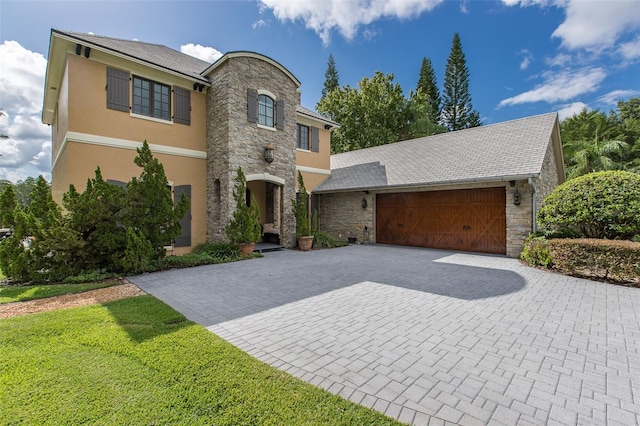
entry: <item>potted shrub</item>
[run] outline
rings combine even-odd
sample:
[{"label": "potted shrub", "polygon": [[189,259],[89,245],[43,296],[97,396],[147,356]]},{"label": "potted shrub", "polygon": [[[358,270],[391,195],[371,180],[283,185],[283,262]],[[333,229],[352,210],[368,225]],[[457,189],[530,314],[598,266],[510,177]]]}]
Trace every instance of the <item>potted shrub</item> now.
[{"label": "potted shrub", "polygon": [[248,206],[246,200],[246,179],[241,167],[238,167],[235,187],[233,190],[233,196],[236,203],[236,209],[233,214],[232,218],[225,228],[225,232],[231,243],[237,245],[244,255],[252,253],[256,242],[258,242],[261,236],[261,228],[258,221],[259,215],[258,207],[254,197],[251,201],[251,206]]},{"label": "potted shrub", "polygon": [[308,208],[308,195],[305,188],[303,178],[300,172],[298,172],[298,183],[299,189],[298,200],[292,200],[293,208],[293,212],[296,219],[296,237],[298,241],[298,248],[303,251],[311,250],[314,238],[310,226]]}]

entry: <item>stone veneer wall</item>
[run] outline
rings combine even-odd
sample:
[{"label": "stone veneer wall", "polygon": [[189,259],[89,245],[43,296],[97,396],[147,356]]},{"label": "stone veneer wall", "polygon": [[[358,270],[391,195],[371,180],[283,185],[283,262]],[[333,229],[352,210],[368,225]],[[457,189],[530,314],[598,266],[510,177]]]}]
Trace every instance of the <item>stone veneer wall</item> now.
[{"label": "stone veneer wall", "polygon": [[[245,174],[268,174],[286,180],[281,192],[283,201],[279,205],[281,221],[280,238],[283,245],[293,247],[295,243],[295,220],[291,212],[291,200],[295,199],[296,157],[296,106],[299,101],[298,86],[278,68],[258,58],[250,57],[232,57],[215,69],[209,76],[213,82],[207,100],[207,241],[225,241],[224,227],[232,215],[234,206],[232,194],[237,168],[241,166]],[[247,119],[247,92],[249,88],[269,91],[279,100],[285,100],[285,130],[260,129],[255,123],[249,123]],[[275,147],[275,161],[269,165],[263,158],[264,146],[270,143]]]},{"label": "stone veneer wall", "polygon": [[[508,184],[505,186],[506,194],[506,234],[507,238],[506,245],[506,255],[510,257],[518,257],[522,249],[523,244],[525,240],[531,232],[532,216],[532,193],[531,188],[527,180],[516,181],[514,188]],[[521,204],[517,207],[513,202],[514,198],[513,195],[516,190],[520,193],[521,199]]]},{"label": "stone veneer wall", "polygon": [[[356,192],[325,194],[319,195],[318,223],[320,231],[325,232],[341,240],[345,240],[349,237],[356,237],[358,242],[369,243],[373,243],[375,239],[374,218],[375,220],[375,194],[366,194],[361,191]],[[363,210],[362,205],[363,198],[367,200],[367,207]]]},{"label": "stone veneer wall", "polygon": [[544,203],[544,199],[559,185],[558,170],[552,141],[550,142],[547,148],[540,175],[540,177],[534,181],[534,186],[536,190],[536,208],[539,210]]},{"label": "stone veneer wall", "polygon": [[[320,230],[344,241],[347,237],[356,237],[359,242],[375,242],[375,194],[366,194],[361,191],[346,193],[319,194],[319,226]],[[506,204],[505,209],[507,234],[506,255],[510,257],[518,257],[522,248],[524,241],[531,231],[532,216],[531,212],[532,200],[532,192],[527,180],[517,181],[513,188],[508,182],[504,184],[506,195]],[[521,203],[518,207],[513,204],[513,194],[517,188],[521,196]],[[455,188],[442,186],[430,188],[430,190],[464,189],[460,187]],[[472,186],[468,188],[497,187],[496,183]],[[364,197],[369,205],[363,210],[361,204]],[[421,189],[412,189],[408,192],[416,191]],[[364,231],[366,226],[369,231]]]}]

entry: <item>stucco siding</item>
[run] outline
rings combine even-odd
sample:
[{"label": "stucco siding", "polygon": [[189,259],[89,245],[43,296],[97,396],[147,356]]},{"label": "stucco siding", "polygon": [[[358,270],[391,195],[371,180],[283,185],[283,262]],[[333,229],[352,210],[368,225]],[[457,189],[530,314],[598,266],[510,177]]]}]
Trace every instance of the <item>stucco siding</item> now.
[{"label": "stucco siding", "polygon": [[[58,163],[57,173],[64,174],[65,179],[61,179],[55,176],[52,182],[52,188],[54,199],[61,204],[63,194],[68,190],[69,184],[73,184],[80,193],[86,189],[87,178],[94,178],[96,167],[100,167],[103,178],[127,182],[133,177],[139,176],[142,169],[134,164],[134,159],[137,154],[135,150],[112,148],[71,142],[67,144],[65,151]],[[196,159],[160,154],[153,154],[163,165],[167,180],[175,186],[182,185],[191,185],[191,220],[192,248],[206,241],[205,219],[205,201],[206,197],[205,182],[206,164],[204,159]],[[176,248],[176,253],[182,253],[190,251],[190,247]]]}]

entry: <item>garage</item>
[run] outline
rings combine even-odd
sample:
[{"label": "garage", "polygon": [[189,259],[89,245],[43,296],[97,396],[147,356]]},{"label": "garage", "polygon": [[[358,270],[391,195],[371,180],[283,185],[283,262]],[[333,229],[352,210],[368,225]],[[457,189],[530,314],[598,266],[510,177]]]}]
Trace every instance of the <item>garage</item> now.
[{"label": "garage", "polygon": [[312,191],[318,198],[318,229],[339,239],[356,238],[358,243],[374,243],[500,254],[518,258],[528,234],[537,231],[535,218],[547,195],[565,179],[565,174],[558,116],[552,113],[457,131],[449,132],[331,155],[331,175]]},{"label": "garage", "polygon": [[506,254],[506,193],[504,187],[439,191],[396,193],[382,193],[376,195],[376,243],[399,245],[502,254]]}]

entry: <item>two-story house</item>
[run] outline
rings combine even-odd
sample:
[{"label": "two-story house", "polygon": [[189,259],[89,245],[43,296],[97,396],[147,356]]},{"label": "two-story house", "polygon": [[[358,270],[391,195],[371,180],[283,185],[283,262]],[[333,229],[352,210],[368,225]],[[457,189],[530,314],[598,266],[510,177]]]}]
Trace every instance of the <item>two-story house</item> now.
[{"label": "two-story house", "polygon": [[124,183],[141,172],[133,162],[137,148],[146,139],[155,157],[161,160],[175,199],[184,194],[190,198],[191,208],[182,221],[183,234],[174,242],[174,253],[183,253],[206,241],[224,240],[224,228],[233,212],[232,191],[237,168],[241,166],[246,174],[249,199],[255,199],[260,209],[260,221],[273,229],[284,246],[294,246],[295,224],[290,205],[296,194],[296,174],[301,172],[310,191],[330,175],[330,132],[338,124],[300,105],[300,81],[276,60],[254,52],[229,52],[212,64],[160,45],[53,29],[51,33],[46,79],[42,121],[52,126],[52,188],[54,199],[59,202],[71,183],[81,192],[98,165],[105,179],[115,183]]}]

